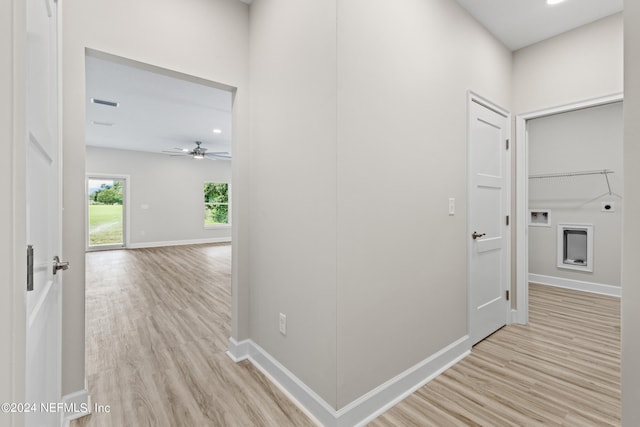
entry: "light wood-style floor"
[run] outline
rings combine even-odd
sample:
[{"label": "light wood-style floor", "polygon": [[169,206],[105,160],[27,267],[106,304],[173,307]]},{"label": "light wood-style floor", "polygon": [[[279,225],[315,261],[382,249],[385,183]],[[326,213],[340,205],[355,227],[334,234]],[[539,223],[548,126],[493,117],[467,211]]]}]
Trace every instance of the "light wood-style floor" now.
[{"label": "light wood-style floor", "polygon": [[619,426],[621,405],[620,372],[620,299],[532,284],[529,291],[530,313],[530,325],[511,325],[503,328],[475,346],[469,356],[371,423],[370,427],[406,426]]},{"label": "light wood-style floor", "polygon": [[96,413],[73,422],[72,426],[110,427],[139,426],[167,427],[242,426],[313,426],[306,416],[249,362],[234,363],[225,353],[230,335],[230,245],[194,245],[190,246],[95,252],[87,253],[86,324],[86,369],[92,404],[109,405],[111,413]]},{"label": "light wood-style floor", "polygon": [[[91,426],[310,426],[315,425],[249,362],[233,363],[225,353],[230,330],[230,245],[195,245],[191,246],[87,253],[87,377],[93,403],[110,406],[110,413],[97,413],[73,422],[72,427]],[[620,424],[620,318],[619,299],[535,285],[530,286],[530,326],[508,325],[474,347],[471,355],[369,424],[373,427],[402,426],[533,426],[537,425],[604,426]]]}]

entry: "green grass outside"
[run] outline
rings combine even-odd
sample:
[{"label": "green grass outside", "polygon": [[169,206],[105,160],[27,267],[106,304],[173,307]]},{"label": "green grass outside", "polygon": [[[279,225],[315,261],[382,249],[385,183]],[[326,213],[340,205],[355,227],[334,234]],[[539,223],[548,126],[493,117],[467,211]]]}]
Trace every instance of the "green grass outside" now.
[{"label": "green grass outside", "polygon": [[89,245],[119,244],[123,243],[123,205],[89,205]]}]

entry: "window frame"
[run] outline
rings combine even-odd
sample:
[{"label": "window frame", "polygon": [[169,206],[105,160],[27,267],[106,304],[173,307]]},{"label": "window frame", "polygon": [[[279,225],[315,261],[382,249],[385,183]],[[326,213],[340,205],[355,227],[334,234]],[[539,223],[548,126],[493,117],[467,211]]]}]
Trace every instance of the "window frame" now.
[{"label": "window frame", "polygon": [[[203,195],[204,197],[204,189],[206,184],[227,184],[227,203],[212,203],[203,201],[203,223],[204,229],[222,229],[231,227],[232,217],[232,202],[231,204],[232,192],[231,183],[228,181],[214,181],[208,180],[203,182],[203,188],[202,186]],[[225,224],[206,224],[207,206],[210,205],[227,205],[227,216],[228,222]]]}]

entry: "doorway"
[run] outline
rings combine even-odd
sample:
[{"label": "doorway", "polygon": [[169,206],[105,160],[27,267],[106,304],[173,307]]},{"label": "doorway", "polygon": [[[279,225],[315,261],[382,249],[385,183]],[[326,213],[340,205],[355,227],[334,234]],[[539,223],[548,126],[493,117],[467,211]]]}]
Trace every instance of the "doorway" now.
[{"label": "doorway", "polygon": [[[611,135],[601,135],[592,140],[590,133],[600,132],[600,125],[579,140],[570,142],[572,135],[562,137],[564,125],[554,130],[539,127],[543,120],[551,123],[573,114],[573,120],[609,106],[620,109],[623,94],[613,95],[516,116],[517,148],[516,152],[517,232],[516,286],[517,298],[516,322],[524,324],[528,323],[528,287],[531,280],[544,284],[616,296],[620,296],[619,278],[620,268],[602,266],[621,249],[620,237],[613,236],[621,230],[613,224],[616,215],[621,215],[622,201],[622,170],[615,166],[606,158],[611,148],[607,141]],[[594,225],[593,264],[600,263],[595,272],[590,272],[588,268],[576,268],[575,262],[561,262],[557,246],[565,241],[556,235],[568,227],[574,229],[588,229]],[[536,151],[532,150],[532,136],[540,141]],[[553,245],[543,250],[540,245],[551,240]],[[551,257],[553,264],[546,266],[544,257]],[[586,124],[595,119],[586,117]],[[542,162],[535,158],[547,159]],[[547,148],[541,145],[550,144]]]},{"label": "doorway", "polygon": [[127,235],[128,225],[128,176],[88,175],[86,179],[87,189],[86,193],[87,199],[86,207],[87,211],[86,225],[87,245],[87,250],[101,250],[126,248],[128,241]]},{"label": "doorway", "polygon": [[[86,253],[85,324],[86,331],[85,356],[89,390],[103,390],[101,381],[110,381],[100,370],[104,362],[101,350],[109,339],[108,330],[118,330],[123,319],[138,319],[136,310],[155,297],[160,282],[176,285],[176,292],[167,292],[172,298],[162,298],[162,303],[178,305],[185,301],[176,295],[192,289],[188,296],[195,299],[218,282],[226,286],[230,278],[227,265],[210,255],[219,251],[231,253],[232,247],[214,243],[231,243],[233,220],[232,146],[233,88],[150,65],[88,49],[85,56],[86,72],[86,144],[85,157],[86,173],[87,249],[116,249],[108,251]],[[153,274],[136,275],[141,265],[132,261],[155,253],[159,259],[166,255],[179,265],[167,269],[165,262]],[[154,328],[147,324],[118,334],[126,348],[149,343],[143,333]],[[102,268],[118,270],[122,279],[101,286]],[[181,311],[170,319],[195,330],[194,317]],[[159,277],[147,287],[138,284],[154,274]],[[211,329],[215,326],[207,319],[198,325]],[[231,329],[230,321],[216,319],[219,324]],[[103,319],[101,310],[106,306],[113,307]],[[115,232],[115,237],[100,235],[110,229]],[[201,273],[214,270],[219,265],[218,275]],[[186,273],[199,275],[196,281]],[[157,343],[158,337],[153,336],[150,342]],[[225,341],[230,334],[225,330]]]}]

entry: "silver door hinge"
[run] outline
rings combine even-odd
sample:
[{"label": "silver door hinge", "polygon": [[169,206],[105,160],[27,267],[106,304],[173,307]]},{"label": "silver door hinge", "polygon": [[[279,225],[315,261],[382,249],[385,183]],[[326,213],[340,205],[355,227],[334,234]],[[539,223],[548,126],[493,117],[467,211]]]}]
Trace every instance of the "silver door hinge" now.
[{"label": "silver door hinge", "polygon": [[510,219],[508,214],[506,217],[506,224],[508,227],[510,223]]},{"label": "silver door hinge", "polygon": [[510,149],[509,148],[509,139],[506,139],[506,150]]},{"label": "silver door hinge", "polygon": [[508,290],[506,290],[506,300],[509,301],[510,299],[510,291]]},{"label": "silver door hinge", "polygon": [[27,250],[27,291],[33,291],[34,287],[34,251],[32,245],[28,245]]}]

